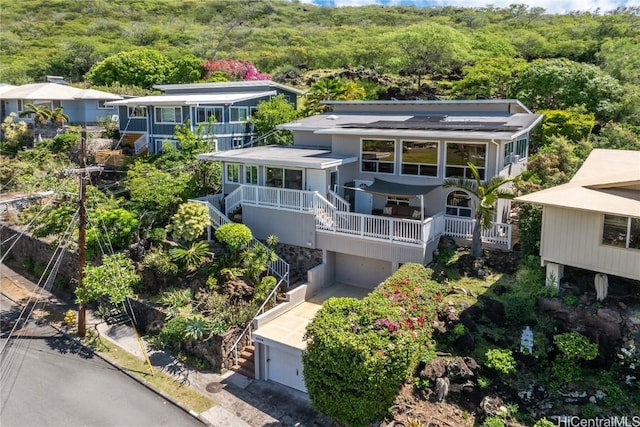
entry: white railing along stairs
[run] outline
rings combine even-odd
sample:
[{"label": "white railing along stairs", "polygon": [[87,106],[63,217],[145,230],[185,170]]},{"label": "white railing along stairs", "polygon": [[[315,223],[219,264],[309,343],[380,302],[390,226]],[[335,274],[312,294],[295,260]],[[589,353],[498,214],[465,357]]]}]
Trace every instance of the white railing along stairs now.
[{"label": "white railing along stairs", "polygon": [[[205,197],[203,198],[193,199],[194,202],[202,203],[206,205],[208,209],[211,222],[214,229],[224,224],[233,222],[220,210],[213,204],[219,204],[220,197],[209,198]],[[276,260],[268,264],[268,268],[271,273],[280,280],[284,280],[287,288],[289,287],[290,267],[286,261],[276,255]],[[254,237],[248,246],[261,246],[267,249],[264,244]],[[208,239],[211,240],[211,232],[209,231]]]},{"label": "white railing along stairs", "polygon": [[255,314],[243,330],[239,335],[232,346],[231,350],[234,356],[234,365],[237,366],[238,364],[238,348],[240,343],[244,337],[248,334],[250,343],[253,341],[252,335],[253,329],[253,325],[254,321],[257,317],[265,312],[265,308],[272,298],[275,305],[278,290],[282,284],[285,280],[288,280],[288,272],[286,278],[281,278],[276,285],[271,291]]}]

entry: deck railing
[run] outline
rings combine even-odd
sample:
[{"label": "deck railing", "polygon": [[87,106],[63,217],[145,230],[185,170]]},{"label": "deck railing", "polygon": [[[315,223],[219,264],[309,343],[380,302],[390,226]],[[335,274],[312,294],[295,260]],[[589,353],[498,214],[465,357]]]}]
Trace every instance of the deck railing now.
[{"label": "deck railing", "polygon": [[[489,228],[481,231],[482,242],[502,245],[506,246],[508,250],[511,250],[512,230],[511,224],[499,223],[492,223]],[[445,224],[444,231],[446,235],[468,239],[472,237],[476,219],[468,219],[449,216],[444,216]]]},{"label": "deck railing", "polygon": [[[224,213],[207,200],[202,200],[207,198],[201,198],[195,199],[193,201],[205,204],[208,208],[210,220],[213,228],[217,228],[224,224],[232,222]],[[279,279],[284,280],[287,288],[289,287],[290,267],[286,261],[276,255],[278,259],[268,264],[268,268],[271,273]],[[266,247],[264,244],[254,237],[249,244],[251,246],[259,246]],[[208,240],[212,240],[211,232],[209,229],[208,236]]]},{"label": "deck railing", "polygon": [[350,204],[340,196],[336,193],[333,191],[329,190],[328,195],[328,199],[331,204],[336,207],[337,210],[342,211],[346,211],[346,212],[350,211]]}]

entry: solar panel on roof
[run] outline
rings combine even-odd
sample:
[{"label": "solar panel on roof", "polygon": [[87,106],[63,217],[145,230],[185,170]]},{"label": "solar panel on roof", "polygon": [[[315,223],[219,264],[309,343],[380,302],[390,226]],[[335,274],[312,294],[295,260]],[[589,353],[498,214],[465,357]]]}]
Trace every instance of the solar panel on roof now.
[{"label": "solar panel on roof", "polygon": [[410,130],[436,130],[459,131],[512,131],[519,130],[520,126],[508,126],[505,122],[459,121],[443,121],[440,119],[436,121],[433,116],[419,118],[413,116],[410,120],[400,121],[382,120],[369,123],[348,123],[340,125],[341,128],[383,129]]}]

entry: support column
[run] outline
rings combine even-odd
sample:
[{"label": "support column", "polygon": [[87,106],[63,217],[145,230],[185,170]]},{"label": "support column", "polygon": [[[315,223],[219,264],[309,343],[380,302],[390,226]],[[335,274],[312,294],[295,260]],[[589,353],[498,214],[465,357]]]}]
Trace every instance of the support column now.
[{"label": "support column", "polygon": [[564,272],[564,264],[548,263],[546,265],[546,285],[556,287],[554,288],[559,289],[559,283],[563,276]]}]

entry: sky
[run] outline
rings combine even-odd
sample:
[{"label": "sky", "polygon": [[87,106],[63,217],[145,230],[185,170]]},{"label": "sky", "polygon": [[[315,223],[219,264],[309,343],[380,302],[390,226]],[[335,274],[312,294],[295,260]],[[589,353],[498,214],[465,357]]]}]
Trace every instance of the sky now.
[{"label": "sky", "polygon": [[525,4],[531,7],[542,7],[547,13],[556,14],[561,14],[575,11],[604,12],[612,10],[618,7],[640,7],[640,0],[298,0],[304,3],[311,3],[320,6],[332,6],[336,7],[349,6],[380,5],[384,5],[391,6],[395,5],[425,7],[434,6],[450,6],[479,8],[489,5],[500,8],[508,7],[511,4]]}]

